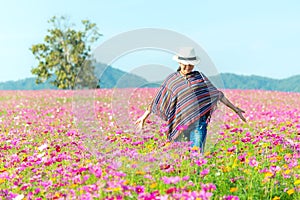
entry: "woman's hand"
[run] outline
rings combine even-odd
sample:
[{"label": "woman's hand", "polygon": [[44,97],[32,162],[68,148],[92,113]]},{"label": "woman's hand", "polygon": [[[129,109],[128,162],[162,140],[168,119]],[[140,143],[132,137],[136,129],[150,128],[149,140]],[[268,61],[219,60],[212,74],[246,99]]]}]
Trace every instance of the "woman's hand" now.
[{"label": "woman's hand", "polygon": [[138,131],[142,130],[143,126],[144,127],[145,122],[147,118],[150,114],[150,111],[148,110],[146,110],[144,114],[142,114],[144,115],[140,117],[135,123],[137,126],[136,125],[137,130],[140,130]]},{"label": "woman's hand", "polygon": [[246,120],[242,113],[244,113],[246,112],[238,107],[237,108],[236,106],[235,111],[241,119],[245,122],[246,122]]},{"label": "woman's hand", "polygon": [[138,131],[142,130],[142,129],[144,126],[146,118],[143,116],[142,116],[135,122],[137,130],[140,130]]},{"label": "woman's hand", "polygon": [[224,96],[223,96],[221,100],[222,104],[223,103],[230,108],[236,113],[238,114],[238,115],[241,119],[242,120],[245,122],[246,122],[246,120],[242,113],[245,113],[245,111],[241,109],[240,108],[235,106]]}]

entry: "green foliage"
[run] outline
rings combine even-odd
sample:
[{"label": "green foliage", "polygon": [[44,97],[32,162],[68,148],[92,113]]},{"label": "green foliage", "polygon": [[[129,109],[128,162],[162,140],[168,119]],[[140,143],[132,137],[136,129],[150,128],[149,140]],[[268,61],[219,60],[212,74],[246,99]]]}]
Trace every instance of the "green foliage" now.
[{"label": "green foliage", "polygon": [[84,65],[85,75],[87,76],[81,76],[82,82],[89,86],[94,85],[97,80],[97,76],[93,75],[94,67],[88,60],[90,55],[91,49],[90,45],[98,40],[101,35],[98,31],[96,24],[92,23],[88,20],[82,20],[83,30],[75,30],[72,25],[70,25],[65,17],[58,18],[54,16],[48,22],[52,25],[52,29],[48,29],[48,34],[44,38],[44,43],[32,45],[30,49],[34,56],[39,61],[38,66],[31,70],[32,74],[37,75],[36,84],[42,83],[52,77],[55,77],[51,84],[61,89],[73,89],[78,74]]}]

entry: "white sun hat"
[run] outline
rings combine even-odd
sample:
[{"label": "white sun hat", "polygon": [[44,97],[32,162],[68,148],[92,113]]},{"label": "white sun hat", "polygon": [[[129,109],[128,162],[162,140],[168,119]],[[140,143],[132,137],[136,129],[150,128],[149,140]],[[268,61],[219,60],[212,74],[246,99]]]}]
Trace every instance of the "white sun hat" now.
[{"label": "white sun hat", "polygon": [[177,54],[178,55],[173,56],[173,60],[174,60],[180,63],[187,65],[195,65],[199,63],[200,62],[200,58],[197,56],[196,56],[194,48],[190,47],[182,47],[184,48],[180,48]]}]

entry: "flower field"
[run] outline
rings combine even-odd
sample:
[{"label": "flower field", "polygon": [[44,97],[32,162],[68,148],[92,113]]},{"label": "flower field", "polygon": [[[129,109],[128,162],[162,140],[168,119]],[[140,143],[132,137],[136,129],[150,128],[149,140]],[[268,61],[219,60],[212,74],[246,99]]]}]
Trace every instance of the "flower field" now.
[{"label": "flower field", "polygon": [[[169,143],[166,139],[164,122],[152,115],[147,121],[143,131],[135,130],[134,122],[141,115],[155,93],[155,89],[144,89],[135,90],[123,89],[123,92],[107,89],[96,90],[90,95],[79,95],[72,91],[51,90],[39,91],[0,91],[0,199],[119,199],[224,199],[228,200],[239,199],[300,199],[300,93],[290,93],[254,90],[223,90],[224,94],[236,105],[244,109],[247,123],[243,123],[234,112],[220,104],[209,125],[209,133],[204,155],[196,148],[190,148],[188,142]],[[80,101],[73,97],[82,97]]]}]

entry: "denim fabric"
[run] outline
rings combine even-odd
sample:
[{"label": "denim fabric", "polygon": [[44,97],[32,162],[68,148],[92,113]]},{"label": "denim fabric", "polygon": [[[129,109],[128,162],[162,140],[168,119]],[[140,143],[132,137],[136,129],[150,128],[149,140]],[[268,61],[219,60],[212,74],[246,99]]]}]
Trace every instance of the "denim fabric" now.
[{"label": "denim fabric", "polygon": [[183,131],[183,132],[179,137],[175,139],[175,142],[186,141],[191,141],[191,147],[195,147],[196,146],[200,148],[201,149],[200,152],[202,153],[204,152],[206,136],[207,134],[207,125],[206,121],[207,117],[205,116],[203,116],[196,122],[189,127],[188,128],[187,130]]},{"label": "denim fabric", "polygon": [[207,132],[207,123],[204,121],[199,121],[198,125],[196,125],[194,129],[190,132],[190,141],[192,141],[191,147],[195,147],[195,146],[200,148],[201,149],[200,152],[203,153],[204,151],[205,143]]}]

